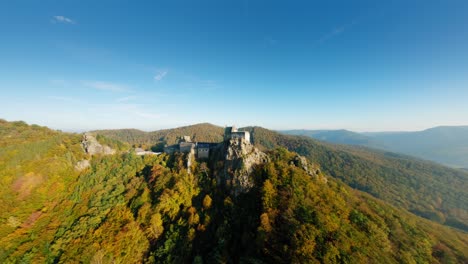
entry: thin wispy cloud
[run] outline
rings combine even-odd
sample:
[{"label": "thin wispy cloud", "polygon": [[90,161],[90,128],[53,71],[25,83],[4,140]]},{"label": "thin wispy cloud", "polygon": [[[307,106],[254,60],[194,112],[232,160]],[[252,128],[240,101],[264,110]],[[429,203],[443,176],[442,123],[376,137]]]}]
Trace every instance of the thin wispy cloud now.
[{"label": "thin wispy cloud", "polygon": [[152,113],[140,111],[134,111],[133,113],[138,116],[150,119],[158,119],[164,116],[165,115]]},{"label": "thin wispy cloud", "polygon": [[218,82],[218,81],[211,79],[206,79],[203,77],[191,73],[177,72],[173,72],[171,76],[179,81],[178,86],[177,96],[184,95],[180,92],[186,91],[184,92],[196,90],[201,91],[213,91],[222,88]]},{"label": "thin wispy cloud", "polygon": [[51,78],[50,83],[54,85],[63,86],[67,84],[67,81],[62,79],[52,79]]},{"label": "thin wispy cloud", "polygon": [[53,23],[57,23],[72,24],[76,24],[76,21],[73,20],[67,17],[63,16],[53,16],[52,21]]},{"label": "thin wispy cloud", "polygon": [[272,46],[278,44],[278,40],[270,36],[266,36],[264,39],[265,43],[267,43],[267,44]]},{"label": "thin wispy cloud", "polygon": [[208,91],[213,91],[219,89],[220,87],[216,81],[212,80],[206,80],[195,78],[190,78],[182,85],[184,86],[186,90],[191,91],[195,90]]},{"label": "thin wispy cloud", "polygon": [[47,98],[49,100],[59,101],[69,103],[81,103],[81,101],[74,98],[63,96],[47,96],[44,98]]},{"label": "thin wispy cloud", "polygon": [[155,77],[154,75],[154,80],[159,81],[160,81],[167,75],[168,71],[166,70],[160,70],[162,71],[157,71]]},{"label": "thin wispy cloud", "polygon": [[343,33],[351,27],[355,25],[357,22],[358,21],[354,20],[349,23],[345,24],[335,28],[329,32],[323,35],[318,41],[318,43],[323,43]]},{"label": "thin wispy cloud", "polygon": [[82,84],[87,87],[93,88],[99,90],[114,92],[122,92],[128,91],[132,90],[128,87],[124,85],[107,82],[99,81],[82,81]]},{"label": "thin wispy cloud", "polygon": [[116,102],[120,103],[125,102],[131,101],[136,99],[139,97],[135,96],[125,96],[127,97],[123,97],[116,99]]},{"label": "thin wispy cloud", "polygon": [[205,90],[215,90],[219,88],[219,86],[217,82],[213,80],[201,80],[200,83],[200,87]]},{"label": "thin wispy cloud", "polygon": [[142,117],[148,119],[158,119],[165,116],[165,115],[152,112],[151,109],[148,109],[148,105],[135,104],[123,103],[118,103],[120,104],[115,104],[114,107],[107,107],[111,109],[114,108],[119,111],[128,115],[138,117]]}]

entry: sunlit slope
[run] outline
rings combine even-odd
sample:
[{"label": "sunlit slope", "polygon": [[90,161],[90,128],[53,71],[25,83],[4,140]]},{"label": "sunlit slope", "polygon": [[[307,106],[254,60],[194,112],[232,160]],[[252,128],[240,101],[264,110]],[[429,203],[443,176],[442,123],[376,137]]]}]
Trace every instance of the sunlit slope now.
[{"label": "sunlit slope", "polygon": [[[201,262],[208,263],[229,261],[257,263],[324,262],[342,262],[357,263],[377,261],[381,263],[421,262],[444,263],[459,263],[468,261],[468,238],[466,234],[417,217],[337,181],[322,172],[328,181],[310,175],[292,162],[296,155],[283,149],[267,151],[270,161],[256,168],[251,176],[256,186],[249,192],[234,197],[214,180],[224,160],[211,159],[205,163],[192,163],[193,174],[188,174],[185,166],[185,155],[166,155],[141,157],[125,151],[115,155],[86,157],[79,144],[80,137],[18,123],[2,123],[2,151],[15,148],[2,163],[9,172],[20,177],[30,172],[54,175],[31,187],[29,196],[23,196],[16,190],[2,193],[2,199],[10,204],[9,211],[3,211],[0,242],[0,262],[68,263],[72,262],[99,263],[113,262],[122,263],[170,263]],[[35,155],[27,156],[31,149],[18,146],[48,141],[55,139]],[[91,167],[77,173],[72,165],[80,158],[91,158]],[[43,197],[39,196],[45,183],[50,192]],[[34,206],[21,200],[35,197]],[[15,187],[15,182],[10,182],[4,189]],[[17,160],[21,160],[22,171],[18,165]],[[43,167],[47,162],[53,165]],[[5,142],[8,137],[12,143]]]},{"label": "sunlit slope", "polygon": [[282,135],[278,133],[258,127],[250,128],[257,145],[267,148],[282,146],[306,156],[311,160],[320,164],[322,169],[333,177],[341,180],[354,188],[367,192],[374,196],[426,218],[468,231],[468,179],[468,173],[461,170],[448,168],[437,164],[398,154],[359,147],[329,144],[316,141],[306,137]]},{"label": "sunlit slope", "polygon": [[[336,178],[341,180],[352,187],[369,193],[396,206],[403,208],[428,219],[468,231],[468,173],[462,170],[452,169],[433,163],[402,155],[360,147],[328,144],[305,137],[284,135],[276,132],[258,127],[249,127],[254,143],[262,149],[270,149],[282,146],[306,156],[312,161],[320,164],[323,171]],[[150,145],[172,143],[179,137],[183,135],[195,135],[192,131],[197,131],[196,135],[204,140],[215,142],[222,140],[223,128],[207,124],[191,126],[167,130],[138,134],[142,141],[132,141],[132,143],[142,143]],[[137,136],[122,136],[121,130],[103,132],[102,134],[122,140],[126,138],[137,138]],[[151,141],[150,135],[160,135],[155,142]]]}]

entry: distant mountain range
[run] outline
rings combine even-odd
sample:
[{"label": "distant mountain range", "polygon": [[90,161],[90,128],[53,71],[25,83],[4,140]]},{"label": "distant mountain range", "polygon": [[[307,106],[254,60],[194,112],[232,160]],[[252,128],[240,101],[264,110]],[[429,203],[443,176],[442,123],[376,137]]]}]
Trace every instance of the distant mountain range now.
[{"label": "distant mountain range", "polygon": [[409,155],[428,160],[437,162],[448,166],[460,168],[468,168],[468,126],[440,126],[421,131],[409,132],[373,132],[359,133],[346,130],[293,130],[279,131],[285,134],[306,136],[323,141],[338,144],[356,145],[385,150]]}]

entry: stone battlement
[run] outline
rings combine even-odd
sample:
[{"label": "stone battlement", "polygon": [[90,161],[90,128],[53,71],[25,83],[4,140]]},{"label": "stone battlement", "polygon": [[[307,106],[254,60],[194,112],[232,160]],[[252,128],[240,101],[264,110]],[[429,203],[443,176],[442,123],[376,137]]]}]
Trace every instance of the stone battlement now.
[{"label": "stone battlement", "polygon": [[247,131],[238,131],[236,127],[234,126],[230,127],[226,127],[225,129],[224,138],[225,141],[232,139],[243,139],[248,142],[250,143],[250,133]]},{"label": "stone battlement", "polygon": [[[164,147],[164,152],[170,154],[175,152],[192,153],[196,154],[197,158],[208,158],[211,150],[219,145],[219,143],[195,142],[191,140],[190,136],[183,136],[179,139],[179,143],[174,145]],[[244,141],[250,145],[250,133],[247,131],[238,131],[236,127],[232,126],[233,127],[226,127],[224,135],[224,142],[232,139],[240,139]]]}]

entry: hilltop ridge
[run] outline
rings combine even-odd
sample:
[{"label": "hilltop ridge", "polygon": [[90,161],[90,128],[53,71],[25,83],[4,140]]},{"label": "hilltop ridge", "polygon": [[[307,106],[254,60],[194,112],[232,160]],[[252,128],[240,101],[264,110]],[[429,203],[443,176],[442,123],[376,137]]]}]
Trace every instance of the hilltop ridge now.
[{"label": "hilltop ridge", "polygon": [[282,133],[293,135],[301,135],[310,137],[319,140],[331,143],[339,144],[356,145],[399,153],[405,154],[440,163],[448,166],[461,168],[468,167],[468,126],[439,126],[419,131],[405,131],[383,132],[364,132],[360,133],[344,130],[295,130],[279,131]]},{"label": "hilltop ridge", "polygon": [[[252,126],[238,129],[249,131],[254,145],[263,151],[280,147],[284,147],[306,157],[312,162],[319,163],[323,171],[335,178],[341,180],[352,187],[371,194],[396,206],[404,208],[415,214],[434,221],[462,229],[468,231],[468,202],[468,195],[465,190],[468,189],[468,173],[461,170],[452,169],[430,162],[425,161],[408,156],[394,153],[354,146],[335,145],[321,142],[305,136],[284,135],[258,126]],[[195,130],[189,126],[182,129],[165,130],[165,136],[158,138],[158,144],[165,144],[165,138],[172,139]],[[223,136],[223,128],[209,125],[205,133],[220,141]],[[197,127],[197,132],[200,136],[204,130]],[[104,133],[107,137],[111,135]]]},{"label": "hilltop ridge", "polygon": [[[312,140],[300,137],[287,137],[258,127],[248,128],[261,151],[241,137],[227,139],[220,149],[207,159],[194,160],[189,164],[190,153],[176,152],[168,154],[138,156],[131,151],[125,150],[109,155],[88,155],[83,148],[81,135],[69,134],[19,123],[0,123],[1,142],[5,144],[0,150],[0,191],[6,202],[1,204],[0,221],[0,257],[0,262],[112,262],[135,263],[249,262],[253,263],[338,262],[363,263],[378,260],[385,263],[419,262],[446,263],[467,262],[468,235],[464,233],[415,216],[400,207],[392,206],[363,192],[352,189],[332,175],[328,175],[328,163],[321,163],[324,146],[301,144],[295,142],[313,144]],[[73,163],[84,158],[90,159],[90,167],[80,172],[74,170]],[[309,161],[288,149],[296,146],[309,157]],[[120,145],[116,142],[97,133],[96,138],[115,146]],[[266,148],[266,144],[285,144],[281,147]],[[51,194],[44,190],[55,190]]]},{"label": "hilltop ridge", "polygon": [[222,141],[224,129],[221,127],[208,123],[200,123],[195,125],[179,127],[174,129],[166,129],[149,132],[145,132],[140,130],[128,129],[106,130],[96,130],[91,132],[103,135],[107,137],[125,142],[134,145],[138,145],[146,148],[150,148],[156,151],[163,151],[164,145],[172,145],[177,143],[179,137],[185,135],[190,136],[194,141],[213,142],[218,142]]}]

